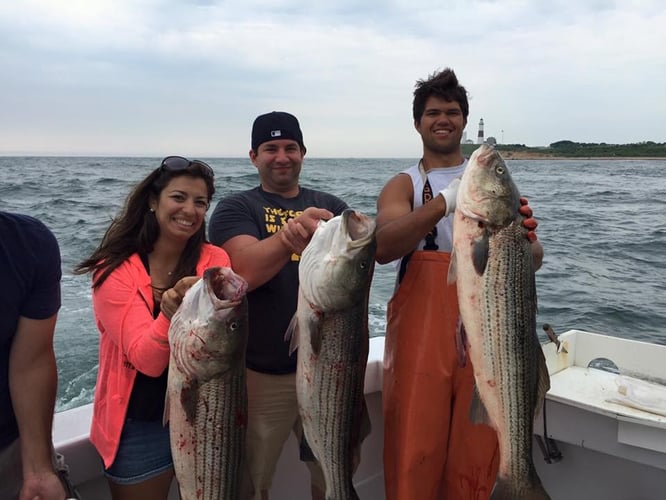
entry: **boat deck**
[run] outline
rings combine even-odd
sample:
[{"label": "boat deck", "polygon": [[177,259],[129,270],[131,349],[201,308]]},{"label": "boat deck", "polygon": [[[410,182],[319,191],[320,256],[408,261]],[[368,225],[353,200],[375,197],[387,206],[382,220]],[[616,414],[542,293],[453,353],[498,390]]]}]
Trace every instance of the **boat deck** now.
[{"label": "boat deck", "polygon": [[[652,395],[645,393],[645,398],[633,400],[620,392],[621,387],[633,387],[644,390],[648,387],[647,383],[642,379],[613,373],[595,368],[587,368],[572,366],[551,376],[551,388],[547,395],[551,400],[563,402],[591,411],[620,419],[633,420],[645,425],[666,429],[666,415],[660,415],[657,411],[666,412],[666,406],[661,408],[661,404],[666,404],[666,386],[655,384],[649,385],[652,390]],[[655,408],[653,412],[648,408],[648,403]],[[642,405],[645,409],[638,408]]]},{"label": "boat deck", "polygon": [[[558,337],[566,351],[558,352],[554,343],[543,346],[550,375],[551,387],[546,397],[547,431],[548,436],[560,441],[591,449],[614,456],[629,458],[641,463],[666,470],[666,386],[646,381],[666,381],[666,346],[573,330]],[[593,367],[600,363],[616,367],[619,374]],[[628,389],[623,395],[618,389],[622,386]],[[534,427],[540,433],[541,423]]]}]

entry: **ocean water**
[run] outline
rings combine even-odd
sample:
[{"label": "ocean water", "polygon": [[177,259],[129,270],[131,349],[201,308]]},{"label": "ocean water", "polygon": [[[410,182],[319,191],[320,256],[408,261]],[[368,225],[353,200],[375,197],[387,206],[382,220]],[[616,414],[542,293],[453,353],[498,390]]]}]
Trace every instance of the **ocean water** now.
[{"label": "ocean water", "polygon": [[[527,196],[539,222],[538,235],[545,248],[544,265],[537,274],[539,336],[546,340],[540,325],[550,323],[558,334],[572,327],[666,345],[666,166],[666,160],[511,160],[507,164],[522,194]],[[89,277],[72,275],[73,266],[93,251],[132,186],[159,165],[159,158],[36,157],[0,157],[0,210],[26,213],[46,222],[60,242],[63,264],[63,304],[56,327],[55,344],[59,372],[58,411],[91,402],[97,369],[98,334],[92,316]],[[414,163],[416,159],[306,159],[301,177],[303,185],[332,192],[347,201],[350,206],[373,216],[376,212],[376,198],[385,182],[397,172]],[[212,203],[230,192],[249,188],[258,184],[256,171],[247,158],[203,158],[215,169],[217,192]],[[393,291],[396,269],[390,264],[377,267],[371,291],[369,322],[372,336],[384,334],[386,305]]]}]

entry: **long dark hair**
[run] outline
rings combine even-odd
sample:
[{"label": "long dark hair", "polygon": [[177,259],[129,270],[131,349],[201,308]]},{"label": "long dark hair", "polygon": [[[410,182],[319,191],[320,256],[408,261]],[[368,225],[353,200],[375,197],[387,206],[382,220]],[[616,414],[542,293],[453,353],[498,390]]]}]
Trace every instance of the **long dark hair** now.
[{"label": "long dark hair", "polygon": [[[173,178],[184,175],[203,179],[207,187],[209,205],[215,191],[214,180],[210,168],[199,162],[192,162],[186,169],[174,171],[159,167],[152,172],[142,181],[134,187],[127,197],[121,213],[113,219],[100,244],[90,257],[81,262],[74,270],[74,274],[84,274],[89,272],[93,273],[93,287],[97,288],[106,280],[111,273],[133,254],[147,255],[152,251],[160,233],[160,229],[154,213],[149,210],[150,201],[159,198],[161,192]],[[182,277],[194,274],[202,246],[207,241],[204,221],[197,233],[190,237],[171,276],[171,281],[167,287],[171,287]]]}]

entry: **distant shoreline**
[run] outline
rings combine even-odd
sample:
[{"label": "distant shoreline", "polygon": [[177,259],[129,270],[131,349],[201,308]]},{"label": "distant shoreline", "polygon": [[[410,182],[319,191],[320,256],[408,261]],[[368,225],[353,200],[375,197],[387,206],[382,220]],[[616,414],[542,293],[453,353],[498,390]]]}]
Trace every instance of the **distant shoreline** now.
[{"label": "distant shoreline", "polygon": [[549,153],[544,153],[542,154],[533,152],[521,151],[500,151],[499,152],[504,160],[510,160],[590,160],[666,160],[666,157],[652,157],[630,156],[576,156],[578,157],[554,155]]},{"label": "distant shoreline", "polygon": [[[626,144],[587,143],[578,143],[570,141],[559,141],[548,146],[531,147],[520,144],[496,144],[495,149],[507,160],[603,160],[634,160],[666,160],[666,144],[649,142]],[[469,157],[481,144],[465,143],[461,145],[464,156]]]}]

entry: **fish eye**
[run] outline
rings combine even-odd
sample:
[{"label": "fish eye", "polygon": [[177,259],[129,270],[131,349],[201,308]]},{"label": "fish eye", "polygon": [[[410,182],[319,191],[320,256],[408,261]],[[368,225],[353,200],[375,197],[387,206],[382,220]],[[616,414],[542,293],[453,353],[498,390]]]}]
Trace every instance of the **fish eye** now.
[{"label": "fish eye", "polygon": [[496,167],[496,173],[500,174],[500,175],[505,173],[505,170],[503,166],[500,165]]},{"label": "fish eye", "polygon": [[232,332],[238,329],[239,326],[237,321],[233,321],[229,324],[229,328]]}]

